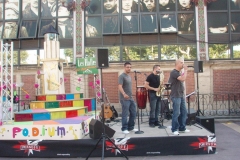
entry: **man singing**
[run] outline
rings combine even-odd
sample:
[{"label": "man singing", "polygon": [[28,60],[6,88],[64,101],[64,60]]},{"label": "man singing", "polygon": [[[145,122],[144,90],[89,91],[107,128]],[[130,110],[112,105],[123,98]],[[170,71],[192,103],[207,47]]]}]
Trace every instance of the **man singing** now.
[{"label": "man singing", "polygon": [[[184,84],[183,84],[187,77],[187,73],[188,67],[185,65],[184,64],[183,60],[179,60],[181,59],[175,61],[175,69],[172,70],[170,74],[169,81],[169,82],[171,85],[171,90],[170,97],[172,101],[173,114],[172,117],[172,128],[171,128],[173,135],[179,135],[179,132],[186,133],[186,132],[190,132],[190,130],[186,129],[186,125],[187,113],[185,99],[184,88]],[[184,67],[184,74],[181,73],[181,71]]]}]

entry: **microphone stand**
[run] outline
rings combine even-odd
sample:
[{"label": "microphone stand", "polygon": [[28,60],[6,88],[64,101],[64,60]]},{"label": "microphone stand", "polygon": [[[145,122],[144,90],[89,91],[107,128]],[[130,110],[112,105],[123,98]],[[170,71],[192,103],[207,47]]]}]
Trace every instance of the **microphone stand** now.
[{"label": "microphone stand", "polygon": [[136,87],[136,101],[137,107],[138,121],[138,131],[135,132],[135,134],[143,134],[144,132],[140,130],[139,116],[139,112],[138,103],[137,90],[137,73],[140,73],[136,71],[134,71],[135,75]]}]

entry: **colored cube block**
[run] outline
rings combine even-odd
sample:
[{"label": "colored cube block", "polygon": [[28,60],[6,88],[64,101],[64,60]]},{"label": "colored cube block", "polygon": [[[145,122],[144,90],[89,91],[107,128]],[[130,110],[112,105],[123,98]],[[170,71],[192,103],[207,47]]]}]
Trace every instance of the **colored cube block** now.
[{"label": "colored cube block", "polygon": [[74,98],[74,94],[66,94],[66,100],[73,100]]},{"label": "colored cube block", "polygon": [[64,94],[58,94],[60,95],[56,95],[56,99],[59,100],[66,100],[66,95]]},{"label": "colored cube block", "polygon": [[56,101],[56,95],[46,95],[46,101]]},{"label": "colored cube block", "polygon": [[30,102],[30,109],[44,109],[45,107],[45,102]]},{"label": "colored cube block", "polygon": [[91,99],[84,99],[84,106],[87,106],[88,110],[89,111],[93,110],[92,109]]},{"label": "colored cube block", "polygon": [[37,101],[46,101],[46,95],[37,95],[36,98]]},{"label": "colored cube block", "polygon": [[77,110],[74,110],[70,111],[66,111],[66,118],[75,117],[79,116],[78,115],[78,114]]},{"label": "colored cube block", "polygon": [[59,119],[63,119],[66,118],[66,112],[64,111],[60,111],[58,112],[52,112],[51,115],[51,120]]},{"label": "colored cube block", "polygon": [[44,120],[50,120],[51,118],[50,117],[50,113],[34,113],[33,116],[33,121]]},{"label": "colored cube block", "polygon": [[73,107],[80,107],[84,106],[84,101],[82,100],[74,100],[73,103]]},{"label": "colored cube block", "polygon": [[15,122],[28,121],[33,121],[33,115],[31,114],[15,114],[14,119]]}]

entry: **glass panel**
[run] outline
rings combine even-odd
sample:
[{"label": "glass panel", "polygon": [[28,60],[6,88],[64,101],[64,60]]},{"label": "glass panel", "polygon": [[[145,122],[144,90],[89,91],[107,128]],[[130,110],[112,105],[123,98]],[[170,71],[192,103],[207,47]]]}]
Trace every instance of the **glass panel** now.
[{"label": "glass panel", "polygon": [[20,50],[20,64],[37,64],[37,50]]},{"label": "glass panel", "polygon": [[32,1],[27,0],[23,0],[22,3],[22,15],[24,19],[37,19],[38,17],[38,8],[40,8],[38,4],[38,0],[30,0]]},{"label": "glass panel", "polygon": [[122,0],[122,13],[131,13],[138,12],[138,3],[136,1],[132,0]]},{"label": "glass panel", "polygon": [[141,32],[143,32],[154,33],[158,31],[157,28],[157,22],[156,15],[154,14],[150,15],[148,14],[144,14],[146,15],[141,15]]},{"label": "glass panel", "polygon": [[103,29],[103,33],[109,33],[107,34],[112,33],[119,33],[119,19],[117,14],[116,16],[114,15],[112,16],[104,16],[104,19],[103,24],[104,22],[103,26],[104,24]]},{"label": "glass panel", "polygon": [[3,19],[3,4],[1,0],[0,5],[0,20]]},{"label": "glass panel", "polygon": [[138,15],[123,15],[122,22],[122,27],[123,33],[137,33],[139,32],[138,25],[139,24],[138,21]]},{"label": "glass panel", "polygon": [[120,47],[119,46],[115,46],[113,47],[108,47],[109,59],[109,61],[120,61]]},{"label": "glass panel", "polygon": [[51,7],[55,2],[56,4],[56,0],[41,0],[41,4],[42,8],[41,15],[42,17],[46,17],[51,18],[52,17],[51,10],[50,12]]},{"label": "glass panel", "polygon": [[197,53],[196,46],[194,45],[163,45],[161,48],[161,60],[174,60],[179,58],[183,56],[184,56],[185,61],[186,60],[195,60],[196,58]]},{"label": "glass panel", "polygon": [[103,0],[103,13],[106,13],[104,14],[109,13],[117,13],[117,8],[119,7],[119,3],[118,5],[119,1],[117,0]]},{"label": "glass panel", "polygon": [[209,3],[207,3],[207,10],[227,10],[227,2],[229,1],[225,0],[218,0],[216,1],[212,1]]},{"label": "glass panel", "polygon": [[236,44],[234,45],[233,46],[233,58],[240,58],[240,44]]},{"label": "glass panel", "polygon": [[[100,14],[101,12],[101,1],[99,0],[91,0],[91,1],[90,5],[85,9],[90,13],[88,14]],[[86,3],[88,3],[87,1]]]},{"label": "glass panel", "polygon": [[175,0],[171,1],[173,0],[159,0],[159,10],[162,11],[175,11]]},{"label": "glass panel", "polygon": [[13,51],[13,65],[18,65],[18,51]]},{"label": "glass panel", "polygon": [[[228,31],[228,20],[227,13],[208,13],[208,25],[209,33],[227,33]],[[217,17],[221,17],[222,18],[217,18]]]},{"label": "glass panel", "polygon": [[67,6],[66,6],[63,4],[59,2],[57,3],[59,3],[58,6],[58,17],[61,17],[72,16],[72,12],[68,11]]},{"label": "glass panel", "polygon": [[58,28],[59,38],[72,38],[73,36],[73,19],[71,18],[59,18],[58,21]]},{"label": "glass panel", "polygon": [[[36,37],[37,22],[37,19],[36,21],[30,20],[27,21],[27,20],[23,21],[22,22],[22,27],[28,28],[27,29],[28,37]],[[21,39],[22,38],[26,38],[23,36],[27,36],[25,35],[20,34]]]},{"label": "glass panel", "polygon": [[123,61],[137,61],[141,60],[140,52],[140,48],[142,47],[138,46],[123,46]]},{"label": "glass panel", "polygon": [[85,53],[84,57],[95,57],[95,52],[97,48],[95,47],[85,47]]},{"label": "glass panel", "polygon": [[234,32],[240,32],[240,20],[239,16],[240,18],[240,13],[232,13],[231,16],[231,24],[230,28],[231,26],[231,31]]},{"label": "glass panel", "polygon": [[[73,49],[71,48],[67,48],[63,49],[60,49],[60,57],[61,59],[65,59],[68,63],[72,63],[73,61]],[[64,63],[66,63],[65,61]]]},{"label": "glass panel", "polygon": [[176,18],[175,14],[163,14],[165,15],[160,15],[160,19],[161,21],[160,20],[161,31],[160,29],[161,33],[168,33],[177,32],[176,22]]},{"label": "glass panel", "polygon": [[142,0],[146,6],[148,10],[148,12],[156,12],[156,0]]},{"label": "glass panel", "polygon": [[3,28],[3,24],[4,23],[0,22],[0,40],[2,38]]},{"label": "glass panel", "polygon": [[190,14],[182,13],[180,14],[178,14],[178,32],[179,34],[194,33],[195,31],[195,27],[194,14]]},{"label": "glass panel", "polygon": [[191,0],[178,0],[178,10],[181,11],[193,11],[194,7],[193,2],[192,4]]},{"label": "glass panel", "polygon": [[18,19],[19,15],[19,5],[18,1],[13,1],[15,2],[6,2],[5,5],[5,19],[8,20],[14,19]]},{"label": "glass panel", "polygon": [[45,34],[50,25],[52,25],[55,29],[56,27],[55,19],[52,20],[48,19],[44,20],[46,19],[42,19],[41,21],[40,28],[39,37],[42,36],[43,36],[44,32]]},{"label": "glass panel", "polygon": [[197,50],[195,45],[179,45],[178,50],[178,58],[182,57],[183,55],[184,57],[184,59],[187,60],[193,60],[197,59]]},{"label": "glass panel", "polygon": [[240,1],[238,0],[231,0],[230,2],[231,10],[239,10],[240,8]]},{"label": "glass panel", "polygon": [[209,44],[209,58],[212,59],[229,59],[230,57],[230,50],[228,46],[228,44]]},{"label": "glass panel", "polygon": [[87,20],[86,27],[86,37],[94,37],[101,36],[102,32],[102,28],[101,17],[90,17],[86,16],[86,22]]},{"label": "glass panel", "polygon": [[[43,61],[44,57],[44,49],[40,49],[39,51],[40,57],[39,55],[40,59],[42,59]],[[40,65],[41,64],[44,62],[40,61]]]},{"label": "glass panel", "polygon": [[[3,34],[3,39],[11,39],[9,38],[15,39],[17,38],[18,28],[18,26],[17,21],[13,21],[9,22],[5,22],[5,24]],[[23,35],[25,36],[23,37],[28,37],[28,35],[25,27],[22,27],[20,30],[20,34]]]},{"label": "glass panel", "polygon": [[176,45],[162,45],[161,48],[161,60],[174,60],[178,58],[178,46]]},{"label": "glass panel", "polygon": [[123,49],[123,60],[126,61],[132,61],[149,60],[157,60],[158,58],[158,47],[157,45],[155,46],[124,46]]}]

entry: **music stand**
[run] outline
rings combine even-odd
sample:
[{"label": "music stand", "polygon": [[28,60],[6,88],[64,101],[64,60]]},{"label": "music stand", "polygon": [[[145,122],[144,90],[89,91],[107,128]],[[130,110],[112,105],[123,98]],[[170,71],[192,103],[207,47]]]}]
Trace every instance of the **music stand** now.
[{"label": "music stand", "polygon": [[[161,113],[159,120],[160,118],[159,122],[160,120],[160,126],[157,128],[162,129],[168,128],[167,127],[163,125],[164,119],[166,117],[163,117],[163,112],[165,112],[165,111],[166,103],[167,105],[168,106],[169,106],[169,96],[170,84],[168,83],[163,85],[165,85],[165,90],[167,90],[167,96],[166,94],[167,98],[167,103],[164,102],[164,101],[163,97],[166,95],[160,96],[161,100],[160,104],[163,100],[164,107],[164,109],[161,103],[161,112],[160,115]],[[170,110],[168,107],[169,113],[170,111]]]},{"label": "music stand", "polygon": [[[93,149],[91,151],[87,157],[86,156],[86,160],[88,160],[88,159],[91,155],[92,153],[97,147],[100,141],[102,140],[102,160],[104,159],[105,143],[106,139],[108,139],[111,144],[116,148],[113,149],[117,149],[127,160],[128,158],[116,145],[106,134],[104,125],[105,123],[104,110],[104,106],[103,107],[101,103],[102,108],[101,106],[102,118],[102,124],[103,132],[100,138]],[[102,68],[100,68],[101,82],[101,88],[102,96],[101,102],[104,102],[104,104],[103,105],[105,104],[105,99],[103,97],[104,97],[103,92],[104,94],[103,89],[102,72]]]}]

